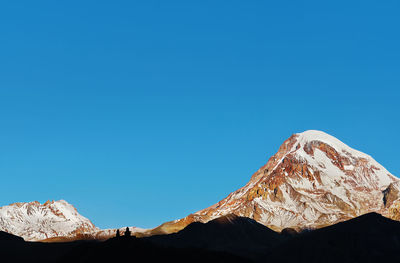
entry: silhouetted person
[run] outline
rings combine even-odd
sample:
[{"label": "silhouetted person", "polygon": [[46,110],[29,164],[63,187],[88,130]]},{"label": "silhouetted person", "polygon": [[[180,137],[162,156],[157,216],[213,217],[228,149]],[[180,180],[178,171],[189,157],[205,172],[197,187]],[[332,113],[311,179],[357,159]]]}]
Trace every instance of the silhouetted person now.
[{"label": "silhouetted person", "polygon": [[128,227],[126,227],[125,236],[127,237],[131,236],[131,233]]},{"label": "silhouetted person", "polygon": [[118,228],[116,232],[116,237],[120,237],[120,232]]}]

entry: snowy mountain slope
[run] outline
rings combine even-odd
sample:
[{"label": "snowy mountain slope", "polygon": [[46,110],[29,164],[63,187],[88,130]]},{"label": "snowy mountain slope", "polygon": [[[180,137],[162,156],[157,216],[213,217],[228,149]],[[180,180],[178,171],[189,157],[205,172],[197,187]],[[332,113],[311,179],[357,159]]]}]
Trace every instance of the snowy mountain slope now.
[{"label": "snowy mountain slope", "polygon": [[[206,222],[215,218],[232,213],[241,216],[250,217],[263,224],[277,230],[289,227],[298,228],[317,228],[355,217],[370,212],[376,212],[389,216],[388,205],[400,207],[398,186],[399,179],[390,174],[385,168],[368,155],[353,149],[332,136],[320,131],[312,130],[293,135],[282,144],[276,154],[270,158],[268,162],[255,173],[247,184],[216,204],[182,219],[166,223],[155,230],[166,233],[175,232],[194,221]],[[390,204],[383,200],[388,197],[390,192]],[[394,212],[396,207],[391,207]]]},{"label": "snowy mountain slope", "polygon": [[63,200],[58,201],[48,201],[41,205],[38,201],[26,203],[16,203],[6,206],[0,208],[0,231],[4,231],[24,238],[26,240],[32,241],[37,240],[41,240],[53,237],[62,236],[74,236],[80,233],[98,231],[98,229],[86,218],[80,215],[72,205]]}]

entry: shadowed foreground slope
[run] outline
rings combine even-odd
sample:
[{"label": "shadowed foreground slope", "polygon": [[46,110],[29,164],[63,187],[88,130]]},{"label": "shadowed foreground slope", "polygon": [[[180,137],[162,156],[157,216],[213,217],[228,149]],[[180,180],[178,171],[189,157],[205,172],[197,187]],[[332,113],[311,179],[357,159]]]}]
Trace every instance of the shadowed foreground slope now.
[{"label": "shadowed foreground slope", "polygon": [[188,248],[182,249],[157,246],[147,241],[133,237],[121,237],[117,238],[113,238],[101,243],[93,243],[78,247],[70,251],[70,253],[58,262],[62,263],[73,262],[249,262],[251,261],[226,253],[209,251],[204,249]]},{"label": "shadowed foreground slope", "polygon": [[291,239],[274,249],[268,256],[270,262],[335,262],[400,262],[400,222],[386,218],[376,213],[369,213],[356,218],[327,227],[299,235]]},{"label": "shadowed foreground slope", "polygon": [[166,262],[180,262],[250,262],[250,260],[222,252],[218,252],[197,248],[172,248],[159,246],[145,240],[132,237],[125,237],[113,238],[103,242],[93,241],[79,241],[63,243],[52,243],[26,242],[21,238],[2,232],[0,232],[0,262],[10,262],[17,263],[21,262],[42,263],[48,263],[52,262],[63,263],[78,262],[82,263],[87,262]]},{"label": "shadowed foreground slope", "polygon": [[284,237],[252,219],[244,217],[241,217],[231,214],[213,220],[207,223],[194,222],[181,231],[174,234],[155,236],[144,238],[159,245],[181,248],[201,248],[216,251],[223,251],[242,256],[257,259],[262,254],[281,243],[284,239]]}]

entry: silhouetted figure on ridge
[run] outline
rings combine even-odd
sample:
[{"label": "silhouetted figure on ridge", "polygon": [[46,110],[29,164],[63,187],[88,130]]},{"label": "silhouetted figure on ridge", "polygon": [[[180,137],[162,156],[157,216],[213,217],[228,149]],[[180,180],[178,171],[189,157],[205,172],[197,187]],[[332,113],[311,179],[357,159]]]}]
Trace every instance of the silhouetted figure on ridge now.
[{"label": "silhouetted figure on ridge", "polygon": [[131,231],[130,233],[129,227],[126,227],[125,236],[127,237],[131,236]]},{"label": "silhouetted figure on ridge", "polygon": [[120,232],[118,228],[116,232],[116,237],[120,237]]}]

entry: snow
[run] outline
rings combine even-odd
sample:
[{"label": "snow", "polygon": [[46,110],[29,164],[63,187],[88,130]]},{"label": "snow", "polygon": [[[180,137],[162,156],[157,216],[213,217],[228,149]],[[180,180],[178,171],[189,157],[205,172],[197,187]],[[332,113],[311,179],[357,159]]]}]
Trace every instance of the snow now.
[{"label": "snow", "polygon": [[67,236],[78,229],[90,231],[98,230],[89,220],[78,213],[75,208],[64,200],[58,200],[60,201],[46,202],[45,204],[41,204],[38,202],[20,203],[12,204],[8,206],[0,207],[0,230],[22,237],[26,240],[41,240],[52,237],[59,236]]},{"label": "snow", "polygon": [[352,165],[345,165],[343,166],[344,170],[353,170],[354,168],[354,166]]},{"label": "snow", "polygon": [[[307,161],[310,161],[309,155],[303,150],[304,145],[310,142],[315,141],[319,141],[331,146],[340,154],[347,156],[350,160],[365,159],[367,162],[369,169],[375,168],[374,173],[380,188],[384,188],[394,181],[398,179],[392,175],[381,165],[376,161],[369,155],[354,149],[345,144],[336,138],[328,134],[321,131],[313,130],[309,130],[302,133],[295,134],[299,137],[297,139],[298,143],[293,146],[294,149],[299,143],[301,148],[296,152],[300,157],[307,159]],[[314,155],[316,161],[324,164],[328,164],[330,167],[326,172],[331,176],[340,175],[345,176],[342,171],[339,173],[334,167],[330,166],[331,162],[326,160],[326,155],[317,154],[319,156]],[[351,170],[355,169],[354,164],[343,167],[346,170]],[[313,160],[312,163],[316,163]]]},{"label": "snow", "polygon": [[325,143],[331,146],[337,150],[335,151],[342,152],[347,152],[351,154],[352,156],[357,157],[365,158],[367,157],[371,158],[370,156],[366,154],[351,148],[336,138],[324,132],[315,130],[309,130],[302,133],[298,133],[297,135],[299,136],[297,140],[303,146],[305,143],[313,141],[320,141]]}]

